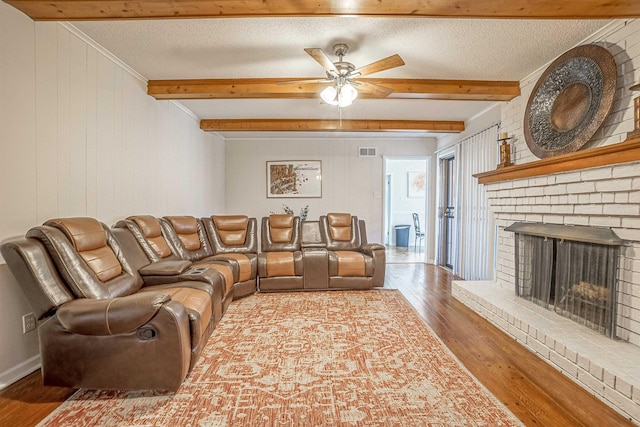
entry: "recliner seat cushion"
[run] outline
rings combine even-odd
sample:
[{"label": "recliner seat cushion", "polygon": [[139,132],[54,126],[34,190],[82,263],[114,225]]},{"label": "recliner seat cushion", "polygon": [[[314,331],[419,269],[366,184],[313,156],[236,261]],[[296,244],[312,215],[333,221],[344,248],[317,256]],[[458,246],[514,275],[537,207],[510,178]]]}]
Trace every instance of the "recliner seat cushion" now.
[{"label": "recliner seat cushion", "polygon": [[233,270],[231,266],[222,264],[214,263],[198,263],[193,266],[197,268],[203,267],[212,269],[217,271],[223,276],[225,284],[225,293],[227,293],[233,289],[234,283],[234,279]]},{"label": "recliner seat cushion", "polygon": [[251,259],[247,256],[243,254],[235,253],[226,253],[221,255],[216,255],[215,258],[220,259],[232,259],[237,261],[239,269],[239,281],[242,282],[252,279],[252,266]]},{"label": "recliner seat cushion", "polygon": [[361,277],[366,276],[366,267],[365,256],[359,252],[351,251],[334,251],[338,259],[338,275],[345,277]]},{"label": "recliner seat cushion", "polygon": [[266,263],[267,277],[290,276],[295,276],[295,271],[294,254],[290,252],[270,252],[266,254]]}]

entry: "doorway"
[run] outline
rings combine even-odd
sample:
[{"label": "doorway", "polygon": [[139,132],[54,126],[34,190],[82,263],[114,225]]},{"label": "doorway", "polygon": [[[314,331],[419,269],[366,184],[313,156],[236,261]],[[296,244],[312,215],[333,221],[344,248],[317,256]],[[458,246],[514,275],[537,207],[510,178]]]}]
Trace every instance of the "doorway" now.
[{"label": "doorway", "polygon": [[[430,241],[428,234],[428,223],[430,216],[427,209],[427,201],[430,196],[428,171],[429,157],[412,157],[384,158],[384,180],[383,231],[384,241],[388,249],[389,262],[395,262],[392,252],[398,254],[400,262],[425,262],[428,253],[426,242]],[[413,216],[414,212],[418,215],[421,230],[426,236],[416,239],[415,227]]]},{"label": "doorway", "polygon": [[456,192],[455,156],[445,157],[440,159],[441,194],[440,207],[440,239],[439,256],[440,264],[450,269],[454,269],[455,263],[455,257],[457,246],[457,240],[455,216]]}]

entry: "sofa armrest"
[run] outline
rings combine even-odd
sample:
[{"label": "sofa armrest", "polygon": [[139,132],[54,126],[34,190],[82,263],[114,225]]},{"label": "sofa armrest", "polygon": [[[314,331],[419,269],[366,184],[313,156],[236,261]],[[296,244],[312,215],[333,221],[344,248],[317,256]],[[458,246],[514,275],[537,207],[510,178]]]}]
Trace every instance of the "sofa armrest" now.
[{"label": "sofa armrest", "polygon": [[191,268],[180,274],[172,275],[143,276],[144,284],[142,291],[149,291],[153,292],[155,288],[160,286],[169,287],[190,287],[205,290],[214,298],[213,303],[216,299],[220,300],[224,298],[224,280],[220,274],[215,270],[211,268],[200,267],[197,265],[192,265]]},{"label": "sofa armrest", "polygon": [[138,271],[141,276],[164,276],[173,276],[178,275],[184,272],[192,265],[192,261],[182,260],[167,260],[165,261],[161,261],[153,262],[139,269]]},{"label": "sofa armrest", "polygon": [[301,245],[302,249],[311,249],[309,248],[316,249],[324,249],[327,247],[326,243],[322,242],[303,242]]},{"label": "sofa armrest", "polygon": [[368,243],[370,244],[362,245],[361,248],[362,252],[365,254],[373,257],[374,251],[385,251],[385,247],[383,245],[376,243]]},{"label": "sofa armrest", "polygon": [[371,243],[362,246],[361,249],[364,254],[372,257],[374,261],[374,273],[372,281],[372,287],[383,287],[385,278],[386,266],[386,250],[384,246],[380,244],[375,243]]},{"label": "sofa armrest", "polygon": [[104,336],[132,332],[149,322],[157,313],[164,304],[171,300],[170,296],[161,292],[141,292],[129,296],[107,299],[79,299],[68,302],[57,311],[57,316],[60,324],[70,332],[83,335]]}]

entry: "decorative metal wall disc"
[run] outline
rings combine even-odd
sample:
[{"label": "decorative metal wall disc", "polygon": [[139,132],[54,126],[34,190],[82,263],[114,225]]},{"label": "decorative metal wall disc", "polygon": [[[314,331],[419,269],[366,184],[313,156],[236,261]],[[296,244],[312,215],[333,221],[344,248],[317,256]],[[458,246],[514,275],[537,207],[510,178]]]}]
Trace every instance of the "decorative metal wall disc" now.
[{"label": "decorative metal wall disc", "polygon": [[527,104],[524,120],[524,133],[526,142],[531,151],[539,158],[544,158],[576,151],[586,144],[595,133],[607,116],[612,106],[617,83],[617,68],[613,57],[605,48],[595,45],[585,45],[571,49],[556,59],[545,71],[534,88]]}]

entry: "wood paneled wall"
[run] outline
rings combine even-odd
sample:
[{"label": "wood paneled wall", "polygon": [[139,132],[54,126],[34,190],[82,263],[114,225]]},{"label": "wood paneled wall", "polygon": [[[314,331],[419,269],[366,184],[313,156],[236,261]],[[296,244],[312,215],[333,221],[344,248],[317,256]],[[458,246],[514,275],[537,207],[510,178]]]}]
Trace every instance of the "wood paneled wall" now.
[{"label": "wood paneled wall", "polygon": [[[0,156],[0,241],[23,234],[30,228],[52,217],[69,216],[93,216],[110,225],[122,217],[134,214],[172,215],[187,214],[202,216],[215,212],[224,212],[224,172],[225,142],[217,136],[200,131],[198,120],[173,102],[156,100],[146,95],[146,83],[126,66],[74,32],[73,28],[57,23],[35,23],[10,6],[0,2]],[[14,283],[4,261],[0,260],[0,386],[30,367],[18,366],[38,353],[36,332],[22,335],[21,316],[31,311],[21,291]]]}]

